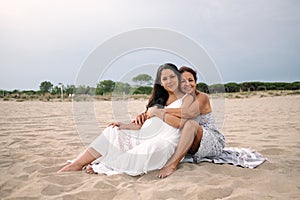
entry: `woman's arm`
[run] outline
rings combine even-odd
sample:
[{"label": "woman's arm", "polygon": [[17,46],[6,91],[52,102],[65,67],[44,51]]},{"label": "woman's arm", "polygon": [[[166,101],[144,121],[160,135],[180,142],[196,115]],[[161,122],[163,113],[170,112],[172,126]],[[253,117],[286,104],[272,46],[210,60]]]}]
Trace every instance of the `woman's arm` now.
[{"label": "woman's arm", "polygon": [[171,115],[184,119],[190,119],[195,117],[200,114],[199,105],[197,98],[195,98],[191,95],[187,95],[183,100],[183,102],[181,108],[165,108],[166,114],[167,112],[170,116]]},{"label": "woman's arm", "polygon": [[[185,118],[181,116],[171,115],[166,112],[166,109],[160,109],[156,107],[152,107],[148,109],[147,113],[148,117],[156,116],[158,117],[168,124],[176,128],[182,128],[186,121],[189,119],[194,117],[194,115],[190,116],[192,117],[187,117]],[[185,110],[192,105],[195,100],[194,96],[190,95],[186,95],[183,99],[182,103],[181,108],[178,108],[180,112],[181,109]]]},{"label": "woman's arm", "polygon": [[158,117],[163,120],[163,121],[171,126],[175,127],[176,128],[182,128],[185,123],[188,120],[186,119],[181,118],[171,115],[167,114],[164,109],[160,109],[156,107],[152,107],[150,108],[149,108],[147,113],[149,117],[153,117],[154,116]]},{"label": "woman's arm", "polygon": [[112,122],[114,123],[110,123],[109,126],[116,127],[118,127],[119,130],[123,129],[128,130],[139,130],[141,127],[142,126],[134,123],[128,123],[128,124],[120,122]]}]

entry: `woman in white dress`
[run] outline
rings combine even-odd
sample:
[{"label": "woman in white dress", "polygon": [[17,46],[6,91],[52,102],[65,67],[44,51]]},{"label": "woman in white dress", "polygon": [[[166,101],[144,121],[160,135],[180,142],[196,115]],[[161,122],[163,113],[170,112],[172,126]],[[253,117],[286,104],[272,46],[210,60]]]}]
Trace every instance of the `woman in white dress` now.
[{"label": "woman in white dress", "polygon": [[[185,155],[188,153],[192,156],[195,163],[200,162],[201,158],[207,158],[218,157],[222,152],[225,145],[225,138],[216,125],[212,109],[208,95],[199,91],[196,89],[197,81],[197,72],[190,68],[184,66],[179,69],[181,76],[181,90],[186,93],[196,95],[196,99],[190,107],[186,109],[170,108],[161,109],[155,108],[151,109],[153,114],[161,118],[164,116],[164,122],[174,126],[178,125],[182,119],[187,119],[193,116],[198,116],[193,119],[188,120],[183,124],[179,141],[175,152],[162,169],[159,170],[157,177],[164,178],[170,175],[176,170],[178,165]],[[145,116],[142,114],[136,117],[135,123],[140,124],[144,123]]]},{"label": "woman in white dress", "polygon": [[72,171],[76,171],[80,170],[86,165],[91,163],[97,159],[100,163],[88,167],[87,172],[92,173],[103,173],[107,174],[126,173],[133,176],[142,174],[162,168],[175,151],[180,136],[179,129],[166,124],[162,119],[152,115],[152,107],[159,105],[170,108],[189,107],[194,101],[194,97],[190,95],[186,95],[181,92],[179,84],[180,82],[180,73],[175,65],[169,63],[159,66],[156,77],[152,93],[147,106],[147,113],[149,117],[142,126],[133,123],[127,124],[118,122],[110,124],[99,137],[94,140],[88,148],[71,163],[62,168],[59,172]]}]

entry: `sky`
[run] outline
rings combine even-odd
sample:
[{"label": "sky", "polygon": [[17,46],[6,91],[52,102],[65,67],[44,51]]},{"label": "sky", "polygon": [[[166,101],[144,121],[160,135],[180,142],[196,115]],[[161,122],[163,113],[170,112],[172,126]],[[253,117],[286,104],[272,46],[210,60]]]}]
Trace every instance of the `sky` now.
[{"label": "sky", "polygon": [[[11,90],[17,89],[21,90],[38,89],[41,81],[49,81],[56,85],[60,83],[67,85],[74,84],[82,67],[91,54],[101,45],[112,38],[126,32],[146,28],[156,28],[170,30],[181,34],[191,39],[201,46],[212,60],[216,67],[223,83],[253,81],[282,81],[287,82],[300,81],[300,1],[296,0],[218,0],[191,0],[185,1],[167,0],[163,1],[127,0],[122,1],[110,0],[63,0],[18,0],[0,0],[0,89]],[[143,67],[148,66],[149,72],[154,76],[156,66],[165,62],[173,62],[178,66],[191,64],[179,56],[157,50],[150,50],[146,49],[119,56],[103,74],[97,74],[99,81],[107,79],[118,81],[122,80],[132,72],[136,70],[130,77],[145,71]],[[206,81],[198,70],[202,81]],[[152,35],[148,35],[145,40],[149,39]]]}]

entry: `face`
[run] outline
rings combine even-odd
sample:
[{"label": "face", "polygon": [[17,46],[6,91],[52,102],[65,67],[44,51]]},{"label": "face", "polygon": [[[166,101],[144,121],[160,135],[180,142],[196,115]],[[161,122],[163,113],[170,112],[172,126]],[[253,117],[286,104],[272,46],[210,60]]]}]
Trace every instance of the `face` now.
[{"label": "face", "polygon": [[178,88],[178,80],[177,76],[174,71],[173,71],[169,69],[164,69],[163,71],[162,69],[161,76],[161,84],[165,89],[166,91],[171,92],[175,92]]},{"label": "face", "polygon": [[194,78],[193,74],[192,74],[189,72],[183,72],[181,75],[181,89],[184,93],[188,93],[189,94],[193,92],[195,92],[196,88],[196,82]]}]

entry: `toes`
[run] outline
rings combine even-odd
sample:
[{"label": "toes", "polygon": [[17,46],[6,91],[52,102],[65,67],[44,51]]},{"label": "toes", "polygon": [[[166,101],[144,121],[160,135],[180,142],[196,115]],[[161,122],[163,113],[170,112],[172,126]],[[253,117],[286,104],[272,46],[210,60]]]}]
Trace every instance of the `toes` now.
[{"label": "toes", "polygon": [[92,165],[88,165],[86,168],[86,173],[91,174],[98,174],[96,173],[95,173],[92,167]]},{"label": "toes", "polygon": [[157,174],[157,177],[161,179],[165,178],[166,176],[167,178],[166,174],[162,173],[158,173],[160,174]]},{"label": "toes", "polygon": [[91,174],[92,170],[92,166],[90,165],[89,164],[86,168],[86,173]]}]

